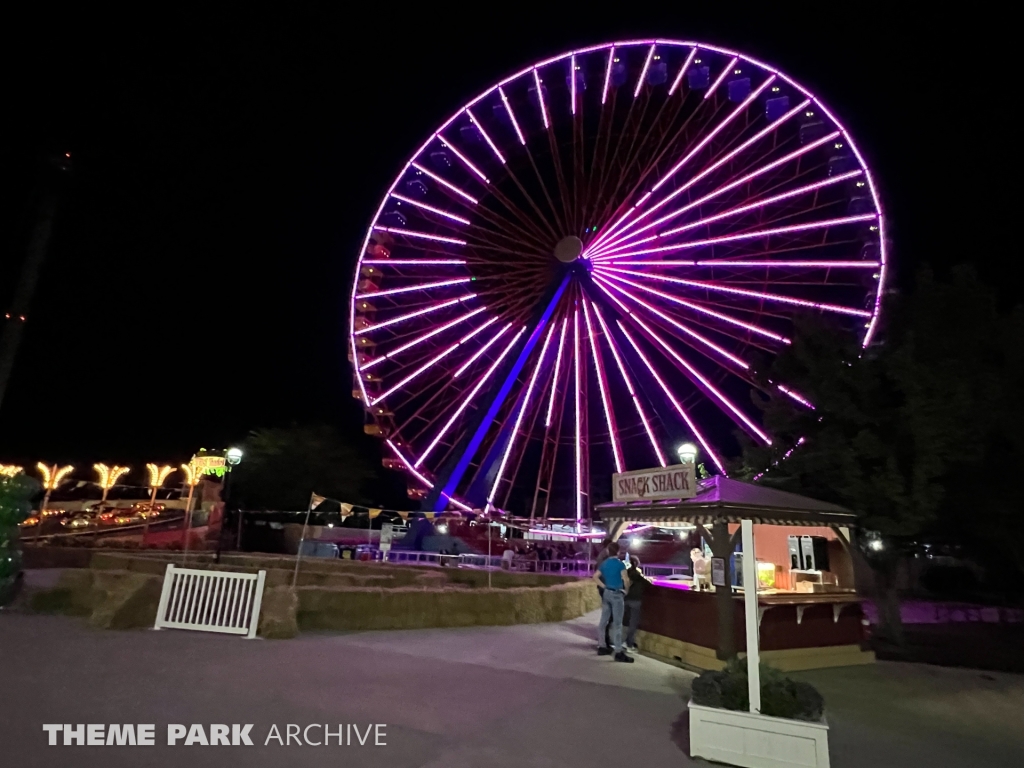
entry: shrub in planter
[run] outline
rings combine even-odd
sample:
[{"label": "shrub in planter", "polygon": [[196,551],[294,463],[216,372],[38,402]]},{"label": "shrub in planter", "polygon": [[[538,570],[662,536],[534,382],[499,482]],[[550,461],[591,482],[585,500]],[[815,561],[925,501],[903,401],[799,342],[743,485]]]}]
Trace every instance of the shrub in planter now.
[{"label": "shrub in planter", "polygon": [[[762,663],[760,667],[761,693],[761,714],[778,717],[818,722],[823,719],[824,701],[819,692],[808,683],[793,680],[786,677],[779,671]],[[742,711],[749,711],[748,679],[745,659],[734,658],[723,671],[706,671],[694,680],[691,689],[693,704]]]}]

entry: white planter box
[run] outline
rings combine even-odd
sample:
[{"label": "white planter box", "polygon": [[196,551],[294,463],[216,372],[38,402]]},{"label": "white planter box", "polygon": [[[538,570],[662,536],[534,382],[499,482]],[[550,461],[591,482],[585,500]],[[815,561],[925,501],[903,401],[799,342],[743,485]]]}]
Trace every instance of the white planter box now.
[{"label": "white planter box", "polygon": [[697,705],[691,702],[689,706],[690,730],[690,753],[692,757],[699,757],[745,768],[830,768],[827,738],[828,725]]}]

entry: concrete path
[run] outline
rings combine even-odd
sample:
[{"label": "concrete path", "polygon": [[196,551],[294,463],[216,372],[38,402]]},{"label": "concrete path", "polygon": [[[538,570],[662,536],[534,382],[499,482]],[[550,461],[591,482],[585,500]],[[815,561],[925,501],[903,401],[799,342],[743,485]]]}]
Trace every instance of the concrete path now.
[{"label": "concrete path", "polygon": [[[469,768],[541,768],[624,765],[654,768],[706,764],[687,758],[686,698],[693,674],[643,657],[630,666],[595,657],[593,635],[596,614],[566,623],[512,627],[306,635],[291,641],[250,641],[201,633],[93,631],[80,620],[63,617],[0,614],[0,751],[4,764],[42,766],[293,766],[322,765]],[[880,663],[874,667],[802,673],[823,691],[831,723],[832,766],[1017,766],[1024,751],[1024,681],[1023,677]],[[48,747],[42,723],[156,723],[155,747]],[[281,746],[263,743],[273,723],[286,735],[288,723],[303,726],[314,723],[386,724],[386,746]],[[168,723],[252,723],[253,747],[166,746]],[[323,729],[313,728],[310,740],[317,740]]]}]

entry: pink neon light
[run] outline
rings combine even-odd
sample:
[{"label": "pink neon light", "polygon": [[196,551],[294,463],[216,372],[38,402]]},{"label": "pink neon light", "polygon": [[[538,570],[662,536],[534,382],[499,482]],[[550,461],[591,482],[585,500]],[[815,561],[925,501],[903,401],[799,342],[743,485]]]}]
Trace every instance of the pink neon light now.
[{"label": "pink neon light", "polygon": [[608,284],[623,295],[664,320],[679,330],[704,344],[734,364],[746,370],[750,367],[747,362],[719,346],[699,333],[680,323],[668,315],[622,288]]},{"label": "pink neon light", "polygon": [[362,260],[361,264],[366,265],[397,265],[406,266],[429,265],[437,266],[440,265],[465,265],[467,260],[461,259],[389,259],[376,260],[372,259],[366,259]]},{"label": "pink neon light", "polygon": [[489,495],[487,499],[488,503],[493,502],[502,479],[510,455],[521,425],[523,417],[527,409],[541,368],[547,352],[554,328],[552,325],[549,330],[532,374],[508,442]]},{"label": "pink neon light", "polygon": [[777,385],[777,388],[782,392],[799,403],[807,407],[812,410],[815,410],[815,406],[805,398],[794,391],[781,385]]},{"label": "pink neon light", "polygon": [[686,242],[675,245],[629,251],[616,254],[614,259],[624,259],[631,256],[678,251],[707,246],[719,243],[757,239],[774,235],[795,233],[854,223],[870,221],[877,218],[877,214],[869,213],[800,224],[784,226],[751,232],[720,236],[706,239]]},{"label": "pink neon light", "polygon": [[412,474],[422,483],[428,488],[432,488],[433,484],[428,480],[413,467],[390,439],[386,439],[386,442],[393,452],[399,459],[408,471]]},{"label": "pink neon light", "polygon": [[445,217],[461,224],[468,225],[471,223],[469,220],[451,213],[444,210],[394,192],[390,196],[400,201]]},{"label": "pink neon light", "polygon": [[612,444],[614,458],[617,472],[623,472],[623,463],[616,429],[613,417],[613,412],[609,403],[605,373],[601,361],[588,307],[589,302],[583,303],[585,321],[590,342],[591,351],[595,364],[602,404]]},{"label": "pink neon light", "polygon": [[576,56],[572,54],[570,62],[571,99],[571,111],[574,116],[576,112],[576,100],[577,96],[576,79]]},{"label": "pink neon light", "polygon": [[547,130],[549,127],[549,123],[548,116],[544,99],[541,80],[537,69],[533,68],[533,73],[537,94],[544,126]]},{"label": "pink neon light", "polygon": [[616,248],[610,246],[599,254],[606,258],[613,256],[617,250],[635,246],[653,240],[665,238],[734,216],[738,215],[821,189],[832,185],[841,183],[855,177],[862,175],[862,170],[859,169],[832,177],[750,203],[701,219],[680,226],[638,241],[630,240]]},{"label": "pink neon light", "polygon": [[677,76],[669,90],[667,95],[671,96],[680,84],[685,73],[695,57],[698,49],[695,46],[688,55]]},{"label": "pink neon light", "polygon": [[517,135],[522,145],[526,144],[525,138],[515,117],[508,99],[502,88],[499,87],[498,91]]},{"label": "pink neon light", "polygon": [[707,92],[704,97],[705,100],[709,98],[729,73],[736,64],[739,58],[734,56],[726,66]]},{"label": "pink neon light", "polygon": [[[879,265],[879,261],[860,261],[788,260],[769,261],[721,260],[692,261],[692,266],[705,267],[725,266],[730,267],[777,267],[800,268],[875,268]],[[629,262],[635,264],[639,262]]]},{"label": "pink neon light", "polygon": [[[643,220],[654,213],[685,192],[698,182],[731,160],[777,128],[806,107],[811,102],[805,101],[759,132],[698,174],[625,226],[621,231],[620,238],[613,243],[621,242],[622,236]],[[837,133],[829,137],[825,137],[817,142],[813,143],[764,168],[754,172],[755,174],[764,172],[781,162],[785,162],[809,151],[834,137]],[[731,184],[711,194],[717,194],[732,188]],[[654,223],[659,223],[668,219],[663,218]],[[608,236],[613,233],[609,229]]]},{"label": "pink neon light", "polygon": [[486,142],[498,158],[503,165],[507,162],[480,122],[475,117],[467,107],[466,113],[475,127],[479,130]]},{"label": "pink neon light", "polygon": [[608,59],[604,81],[601,102],[603,106],[606,101],[610,80],[611,69],[614,62],[615,46],[613,45],[609,50]]},{"label": "pink neon light", "polygon": [[395,349],[380,357],[373,359],[362,366],[362,370],[366,370],[386,360],[390,359],[447,330],[484,311],[487,307],[480,307],[421,336]]},{"label": "pink neon light", "polygon": [[599,323],[609,344],[614,359],[642,423],[661,466],[668,466],[665,457],[654,435],[644,410],[626,370],[615,343],[604,320],[599,307],[595,303],[593,307]]},{"label": "pink neon light", "polygon": [[369,293],[355,295],[357,300],[412,292],[420,290],[427,290],[433,288],[445,287],[470,282],[473,278],[458,278],[447,280],[383,290]]},{"label": "pink neon light", "polygon": [[474,173],[486,184],[490,183],[486,175],[449,141],[439,133],[438,137],[444,146],[451,151]]},{"label": "pink neon light", "polygon": [[453,378],[458,378],[497,341],[501,338],[507,330],[511,327],[512,323],[509,323],[489,340],[475,353],[453,374]]},{"label": "pink neon light", "polygon": [[744,414],[721,392],[698,371],[692,366],[634,313],[629,312],[630,317],[654,339],[658,342],[662,350],[667,352],[693,376],[709,391],[753,432],[767,444],[771,444],[770,438],[752,421]]},{"label": "pink neon light", "polygon": [[621,321],[616,321],[619,327],[645,366],[652,375],[676,410],[684,420],[691,432],[721,472],[725,475],[726,471],[722,461],[715,452],[686,411],[681,405],[638,346]]},{"label": "pink neon light", "polygon": [[567,327],[567,316],[563,320],[556,360],[552,378],[552,388],[546,415],[545,424],[545,428],[550,428],[557,386],[565,340]]},{"label": "pink neon light", "polygon": [[466,245],[466,241],[454,238],[434,235],[427,233],[399,228],[378,226],[374,226],[374,230],[405,236],[410,238],[421,239],[458,245]]},{"label": "pink neon light", "polygon": [[370,405],[376,405],[395,392],[399,390],[435,364],[453,352],[464,343],[472,338],[497,321],[497,317],[492,317],[430,360],[403,379],[397,384],[373,400]]},{"label": "pink neon light", "polygon": [[473,204],[478,204],[478,200],[456,186],[447,181],[438,175],[428,170],[419,164],[414,162],[410,165],[420,172],[432,179],[446,188],[454,192]]},{"label": "pink neon light", "polygon": [[[612,280],[623,283],[647,292],[661,298],[734,325],[783,343],[790,344],[790,339],[753,324],[747,323],[732,317],[707,308],[700,305],[657,290],[614,274],[610,274],[597,267],[596,271],[600,273],[594,276],[595,280]],[[607,283],[612,287],[611,283]]]},{"label": "pink neon light", "polygon": [[575,427],[576,497],[576,515],[577,525],[582,516],[583,508],[582,467],[582,435],[581,412],[581,384],[579,330],[579,312],[577,308],[574,312],[574,367],[575,389]]},{"label": "pink neon light", "polygon": [[423,315],[436,310],[445,308],[469,299],[475,297],[477,294],[467,294],[467,295],[453,299],[434,305],[394,318],[354,331],[353,335],[360,335],[410,319]]},{"label": "pink neon light", "polygon": [[614,267],[604,267],[603,269],[639,277],[677,284],[756,298],[810,308],[830,311],[857,316],[870,316],[869,312],[837,305],[810,301],[781,295],[742,289],[706,281],[697,281],[640,272]]},{"label": "pink neon light", "polygon": [[644,79],[647,73],[655,51],[655,45],[652,44],[649,50],[634,91],[634,98],[638,97],[643,85]]},{"label": "pink neon light", "polygon": [[[520,338],[525,331],[525,326],[512,338],[498,357],[481,377],[467,396],[462,399],[457,409],[415,463],[417,467],[424,461],[442,439],[461,414],[469,405]],[[499,338],[512,325],[509,324],[496,336],[489,342],[488,346]]]}]

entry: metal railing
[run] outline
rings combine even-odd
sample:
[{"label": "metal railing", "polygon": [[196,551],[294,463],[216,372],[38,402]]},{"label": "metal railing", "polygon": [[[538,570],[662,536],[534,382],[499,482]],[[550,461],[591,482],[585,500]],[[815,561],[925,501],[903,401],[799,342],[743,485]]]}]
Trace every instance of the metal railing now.
[{"label": "metal railing", "polygon": [[[397,564],[412,564],[454,567],[485,568],[497,568],[508,567],[501,556],[476,554],[467,554],[453,555],[430,552],[399,550],[392,550],[387,553],[386,562]],[[555,574],[590,575],[593,571],[593,561],[579,559],[564,560],[537,560],[517,558],[511,561],[510,570],[517,572],[526,572]],[[641,564],[641,571],[649,578],[663,578],[675,576],[690,576],[691,570],[689,566],[661,564]]]}]

